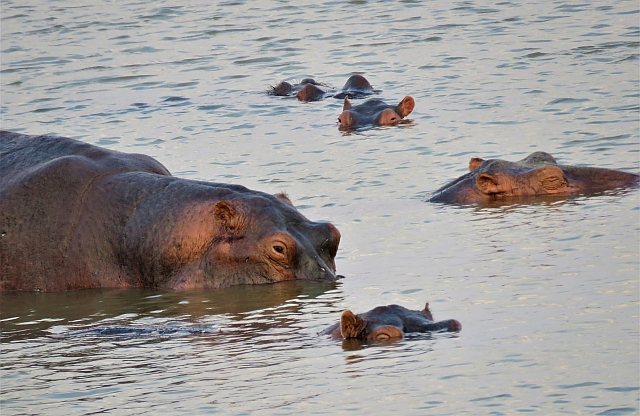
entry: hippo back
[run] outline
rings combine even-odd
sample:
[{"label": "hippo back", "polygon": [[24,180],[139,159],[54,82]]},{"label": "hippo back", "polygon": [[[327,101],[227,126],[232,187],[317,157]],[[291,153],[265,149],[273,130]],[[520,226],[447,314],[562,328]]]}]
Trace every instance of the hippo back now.
[{"label": "hippo back", "polygon": [[70,242],[87,198],[100,179],[123,172],[140,171],[163,175],[171,175],[164,166],[148,156],[122,153],[99,148],[73,139],[49,136],[30,136],[2,131],[0,139],[0,290],[50,290],[51,275],[65,274],[57,280],[65,290],[89,286],[86,277],[77,282],[78,276],[91,276],[86,273],[71,273],[77,268],[67,254]]}]

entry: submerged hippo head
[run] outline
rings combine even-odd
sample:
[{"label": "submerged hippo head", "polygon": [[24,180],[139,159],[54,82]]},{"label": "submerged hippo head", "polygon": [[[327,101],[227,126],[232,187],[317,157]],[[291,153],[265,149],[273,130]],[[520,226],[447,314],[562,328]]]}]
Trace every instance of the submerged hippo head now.
[{"label": "submerged hippo head", "polygon": [[379,93],[379,90],[374,90],[370,83],[364,76],[355,74],[351,76],[340,91],[336,93],[335,89],[324,83],[318,82],[310,78],[303,79],[300,83],[295,84],[291,84],[285,81],[281,82],[274,87],[270,87],[269,94],[277,96],[295,96],[298,100],[306,102],[313,101],[318,101],[331,96],[341,99],[346,97],[353,98],[363,98],[375,93]]},{"label": "submerged hippo head", "polygon": [[348,130],[363,127],[368,125],[383,126],[398,124],[401,120],[413,111],[415,104],[414,98],[407,96],[396,106],[392,106],[379,99],[370,99],[354,107],[346,96],[344,102],[343,111],[338,118],[338,122],[340,130]]},{"label": "submerged hippo head", "polygon": [[469,164],[470,172],[435,191],[429,202],[439,202],[465,204],[488,202],[505,198],[547,195],[567,195],[598,192],[611,189],[638,185],[640,175],[610,169],[559,165],[550,154],[543,152],[535,152],[519,162],[511,162],[497,159],[485,160],[478,158],[472,158]]},{"label": "submerged hippo head", "polygon": [[322,99],[329,91],[329,87],[325,84],[317,81],[311,78],[307,78],[296,84],[291,84],[285,81],[280,82],[274,87],[270,87],[269,94],[277,96],[296,96],[301,101],[317,101]]},{"label": "submerged hippo head", "polygon": [[398,305],[379,306],[365,313],[356,315],[349,310],[344,311],[339,324],[335,324],[325,330],[321,334],[330,335],[334,338],[378,340],[401,339],[405,333],[416,332],[427,332],[443,330],[450,331],[460,331],[462,327],[459,321],[453,319],[435,322],[427,302],[425,308],[420,311],[408,309]]},{"label": "submerged hippo head", "polygon": [[370,95],[380,92],[379,90],[374,90],[370,83],[365,77],[361,75],[355,74],[350,77],[345,84],[340,92],[333,96],[338,99],[349,98],[364,98]]},{"label": "submerged hippo head", "polygon": [[293,279],[336,280],[335,258],[341,234],[332,224],[310,221],[301,214],[284,194],[272,195],[240,186],[175,178],[156,160],[144,155],[115,152],[67,138],[0,132],[0,258],[0,290],[30,290],[53,291],[103,287],[158,287],[176,289],[212,289],[241,284],[269,283]]}]

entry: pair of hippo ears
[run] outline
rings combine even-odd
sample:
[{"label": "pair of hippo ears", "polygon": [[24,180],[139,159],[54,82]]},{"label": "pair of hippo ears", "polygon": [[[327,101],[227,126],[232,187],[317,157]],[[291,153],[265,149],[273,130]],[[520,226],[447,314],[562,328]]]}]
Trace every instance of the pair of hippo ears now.
[{"label": "pair of hippo ears", "polygon": [[[409,115],[413,110],[415,106],[415,100],[410,96],[405,96],[403,100],[396,106],[395,110],[398,115],[403,118]],[[352,105],[347,95],[344,100],[343,111],[350,109]]]}]

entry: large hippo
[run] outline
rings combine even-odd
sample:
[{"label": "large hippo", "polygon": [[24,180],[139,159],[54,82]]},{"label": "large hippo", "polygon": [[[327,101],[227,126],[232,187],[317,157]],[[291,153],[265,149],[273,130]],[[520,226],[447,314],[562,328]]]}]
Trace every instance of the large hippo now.
[{"label": "large hippo", "polygon": [[303,79],[299,84],[291,84],[285,81],[281,82],[269,90],[270,94],[277,96],[296,96],[298,100],[306,102],[313,101],[318,101],[328,97],[333,97],[341,99],[346,97],[355,98],[364,98],[372,94],[379,93],[379,90],[374,90],[370,83],[364,76],[356,74],[351,76],[347,81],[341,90],[337,92],[326,84],[314,80],[310,78]]},{"label": "large hippo", "polygon": [[457,204],[483,203],[508,198],[547,195],[570,195],[592,193],[618,188],[638,186],[640,175],[611,169],[558,165],[554,157],[547,153],[538,151],[517,162],[513,162],[497,159],[484,160],[480,158],[472,158],[469,165],[470,172],[462,176],[439,189],[427,200],[431,202],[439,202]]},{"label": "large hippo", "polygon": [[341,234],[332,224],[312,222],[299,213],[284,194],[272,195],[248,189],[242,186],[181,179],[172,176],[162,164],[145,155],[119,153],[67,138],[47,136],[31,136],[2,131],[0,135],[0,290],[22,290],[55,291],[107,287],[155,287],[177,289],[215,289],[234,285],[268,283],[294,279],[335,280],[335,258]]},{"label": "large hippo", "polygon": [[424,309],[420,311],[408,309],[398,305],[379,306],[365,313],[355,315],[349,310],[344,311],[339,322],[322,331],[320,335],[328,335],[336,339],[348,339],[377,340],[382,341],[392,339],[400,339],[404,337],[404,333],[417,332],[427,332],[444,330],[453,332],[461,330],[462,326],[460,322],[454,319],[435,322],[427,301]]},{"label": "large hippo", "polygon": [[379,99],[370,99],[360,104],[353,106],[347,96],[344,99],[343,111],[338,118],[338,122],[340,130],[349,130],[363,127],[369,125],[384,126],[397,124],[414,110],[415,102],[411,96],[406,96],[397,106],[390,105]]}]

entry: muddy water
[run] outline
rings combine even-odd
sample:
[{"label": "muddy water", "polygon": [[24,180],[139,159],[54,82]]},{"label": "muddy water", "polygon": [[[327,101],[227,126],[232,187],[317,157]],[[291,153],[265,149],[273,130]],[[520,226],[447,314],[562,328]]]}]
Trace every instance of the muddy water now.
[{"label": "muddy water", "polygon": [[[7,0],[2,3],[1,90],[2,128],[32,134],[55,133],[118,150],[151,154],[180,177],[237,183],[266,192],[287,192],[307,218],[332,221],[343,233],[337,264],[345,279],[335,284],[286,284],[202,293],[147,291],[88,291],[58,294],[10,294],[1,296],[1,414],[186,413],[298,414],[302,413],[507,414],[526,412],[543,413],[635,414],[639,408],[639,215],[637,191],[491,207],[454,207],[421,202],[430,192],[465,172],[471,156],[519,159],[536,150],[548,151],[562,163],[640,171],[638,125],[638,4],[632,1],[560,2],[328,2],[308,5],[283,1],[194,2],[184,7],[173,3],[116,1],[91,4]],[[363,73],[386,101],[397,102],[409,94],[417,103],[408,125],[342,134],[335,124],[342,105],[337,99],[305,104],[264,94],[269,85],[310,76],[339,88],[352,73]],[[390,302],[418,309],[428,300],[436,319],[456,318],[464,324],[460,334],[423,334],[385,345],[343,344],[315,336],[346,308],[359,312]]]}]

